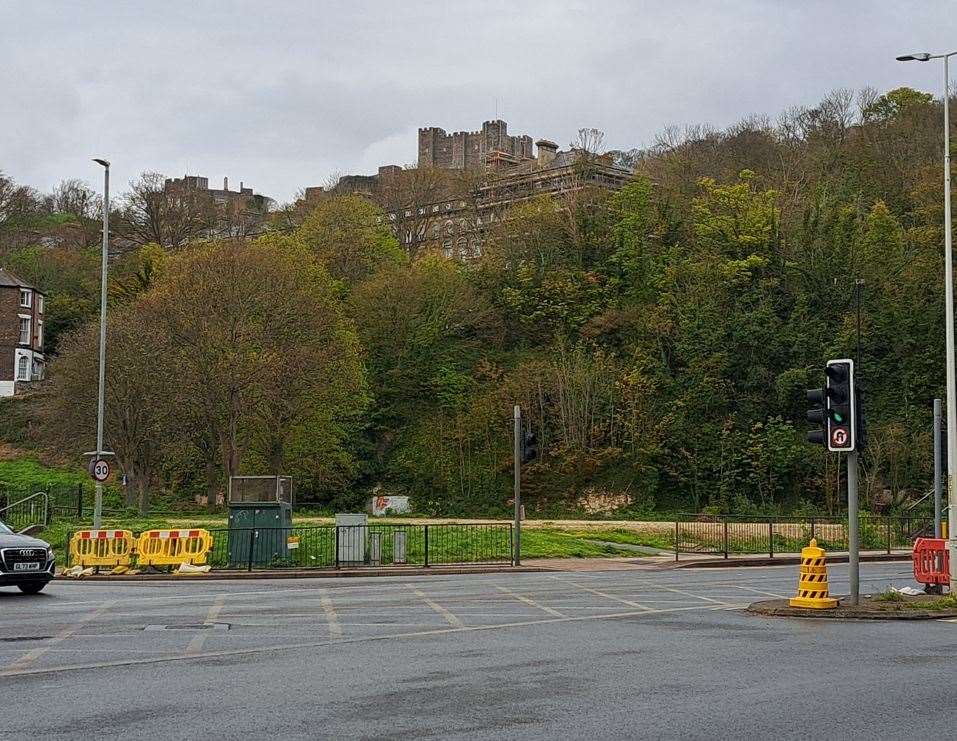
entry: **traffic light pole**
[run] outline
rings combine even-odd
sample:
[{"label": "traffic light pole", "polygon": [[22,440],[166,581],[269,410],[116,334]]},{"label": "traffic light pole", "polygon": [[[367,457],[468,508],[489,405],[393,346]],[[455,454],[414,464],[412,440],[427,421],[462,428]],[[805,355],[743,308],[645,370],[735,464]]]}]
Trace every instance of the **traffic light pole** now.
[{"label": "traffic light pole", "polygon": [[850,584],[849,603],[857,606],[859,599],[859,522],[858,499],[858,451],[855,449],[847,454],[848,516],[848,548],[849,578]]},{"label": "traffic light pole", "polygon": [[517,566],[521,565],[521,469],[522,447],[522,419],[520,405],[514,405],[514,448],[513,452],[514,464],[514,514],[513,537],[513,564]]}]

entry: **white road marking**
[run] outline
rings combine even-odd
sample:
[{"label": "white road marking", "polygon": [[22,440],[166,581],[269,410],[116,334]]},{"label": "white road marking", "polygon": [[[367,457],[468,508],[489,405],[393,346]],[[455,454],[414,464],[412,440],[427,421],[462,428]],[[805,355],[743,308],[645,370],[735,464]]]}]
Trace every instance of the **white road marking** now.
[{"label": "white road marking", "polygon": [[[225,596],[219,595],[215,600],[208,610],[203,624],[211,624],[215,623],[223,609],[225,602]],[[187,653],[197,653],[201,650],[206,638],[207,631],[201,630],[191,640],[186,649]]]},{"label": "white road marking", "polygon": [[497,584],[497,589],[523,603],[543,611],[555,617],[564,617],[563,613],[551,607],[539,603],[522,594],[518,593],[506,587]]},{"label": "white road marking", "polygon": [[788,598],[784,595],[783,595],[767,591],[744,586],[738,585],[730,585],[737,589],[743,590],[751,592],[781,599]]},{"label": "white road marking", "polygon": [[743,609],[747,603],[734,606],[718,607],[711,605],[697,605],[657,610],[646,609],[599,615],[545,618],[541,619],[489,625],[451,627],[412,632],[353,637],[332,641],[328,640],[289,645],[278,645],[249,649],[224,650],[188,655],[181,655],[68,665],[57,667],[43,667],[28,669],[0,669],[0,677],[6,677],[57,673],[71,671],[112,668],[124,666],[145,665],[191,660],[219,658],[235,656],[256,655],[324,647],[334,647],[346,644],[408,638],[413,638],[471,632],[499,630],[545,624],[628,618],[695,610],[716,611],[730,609]]},{"label": "white road marking", "polygon": [[647,607],[636,602],[613,595],[588,587],[567,579],[557,577],[553,575],[548,575],[552,578],[555,579],[561,583],[570,585],[582,590],[602,597],[609,600],[647,611],[652,611],[652,608]]},{"label": "white road marking", "polygon": [[45,645],[33,649],[17,660],[9,667],[9,671],[15,671],[25,667],[48,652],[51,648],[71,637],[85,625],[93,621],[116,604],[116,600],[103,603],[95,610],[79,620],[55,634]]},{"label": "white road marking", "polygon": [[409,583],[408,587],[431,608],[437,613],[441,615],[450,625],[459,628],[463,627],[462,621],[447,609],[431,599],[421,590]]},{"label": "white road marking", "polygon": [[331,598],[327,589],[323,589],[320,599],[320,603],[327,621],[331,637],[341,637],[343,633],[342,627],[338,620],[337,614]]}]

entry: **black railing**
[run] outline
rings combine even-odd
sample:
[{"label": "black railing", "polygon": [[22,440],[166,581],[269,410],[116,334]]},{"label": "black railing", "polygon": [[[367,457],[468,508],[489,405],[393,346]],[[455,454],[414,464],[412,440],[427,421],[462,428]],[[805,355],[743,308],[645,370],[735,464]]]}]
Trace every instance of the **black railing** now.
[{"label": "black railing", "polygon": [[0,522],[4,523],[15,532],[19,532],[34,527],[44,528],[50,523],[50,507],[48,494],[41,491],[15,499],[4,497],[0,502]]},{"label": "black railing", "polygon": [[424,566],[512,563],[512,523],[489,523],[485,524],[377,525],[224,529],[210,530],[214,543],[208,561],[213,568],[239,569],[286,568],[349,568],[363,566]]},{"label": "black railing", "polygon": [[[676,561],[681,553],[712,554],[728,558],[730,554],[767,554],[771,558],[784,553],[798,553],[813,537],[826,551],[844,551],[848,550],[847,518],[838,516],[802,517],[757,517],[726,515],[688,515],[677,516],[674,522],[673,541]],[[934,516],[880,516],[864,515],[859,519],[860,549],[865,550],[890,552],[901,549],[910,549],[916,537],[932,537],[934,532]]]}]

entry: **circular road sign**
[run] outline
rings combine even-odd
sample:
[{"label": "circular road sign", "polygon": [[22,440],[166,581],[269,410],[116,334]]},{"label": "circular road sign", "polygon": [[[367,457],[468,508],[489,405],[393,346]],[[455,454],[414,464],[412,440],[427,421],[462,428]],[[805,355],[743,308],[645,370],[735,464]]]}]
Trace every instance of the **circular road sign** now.
[{"label": "circular road sign", "polygon": [[93,479],[98,482],[103,482],[108,479],[111,471],[108,461],[101,459],[96,459],[91,461],[89,469],[90,474]]},{"label": "circular road sign", "polygon": [[833,430],[832,435],[832,444],[839,447],[847,444],[848,440],[848,431],[839,427]]}]

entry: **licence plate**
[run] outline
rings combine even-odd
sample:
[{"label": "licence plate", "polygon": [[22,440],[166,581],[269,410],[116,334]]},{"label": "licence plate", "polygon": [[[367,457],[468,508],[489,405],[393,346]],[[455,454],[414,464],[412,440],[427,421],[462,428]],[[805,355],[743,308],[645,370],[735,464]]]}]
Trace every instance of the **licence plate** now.
[{"label": "licence plate", "polygon": [[35,562],[22,562],[13,564],[13,571],[40,571],[40,564]]}]

